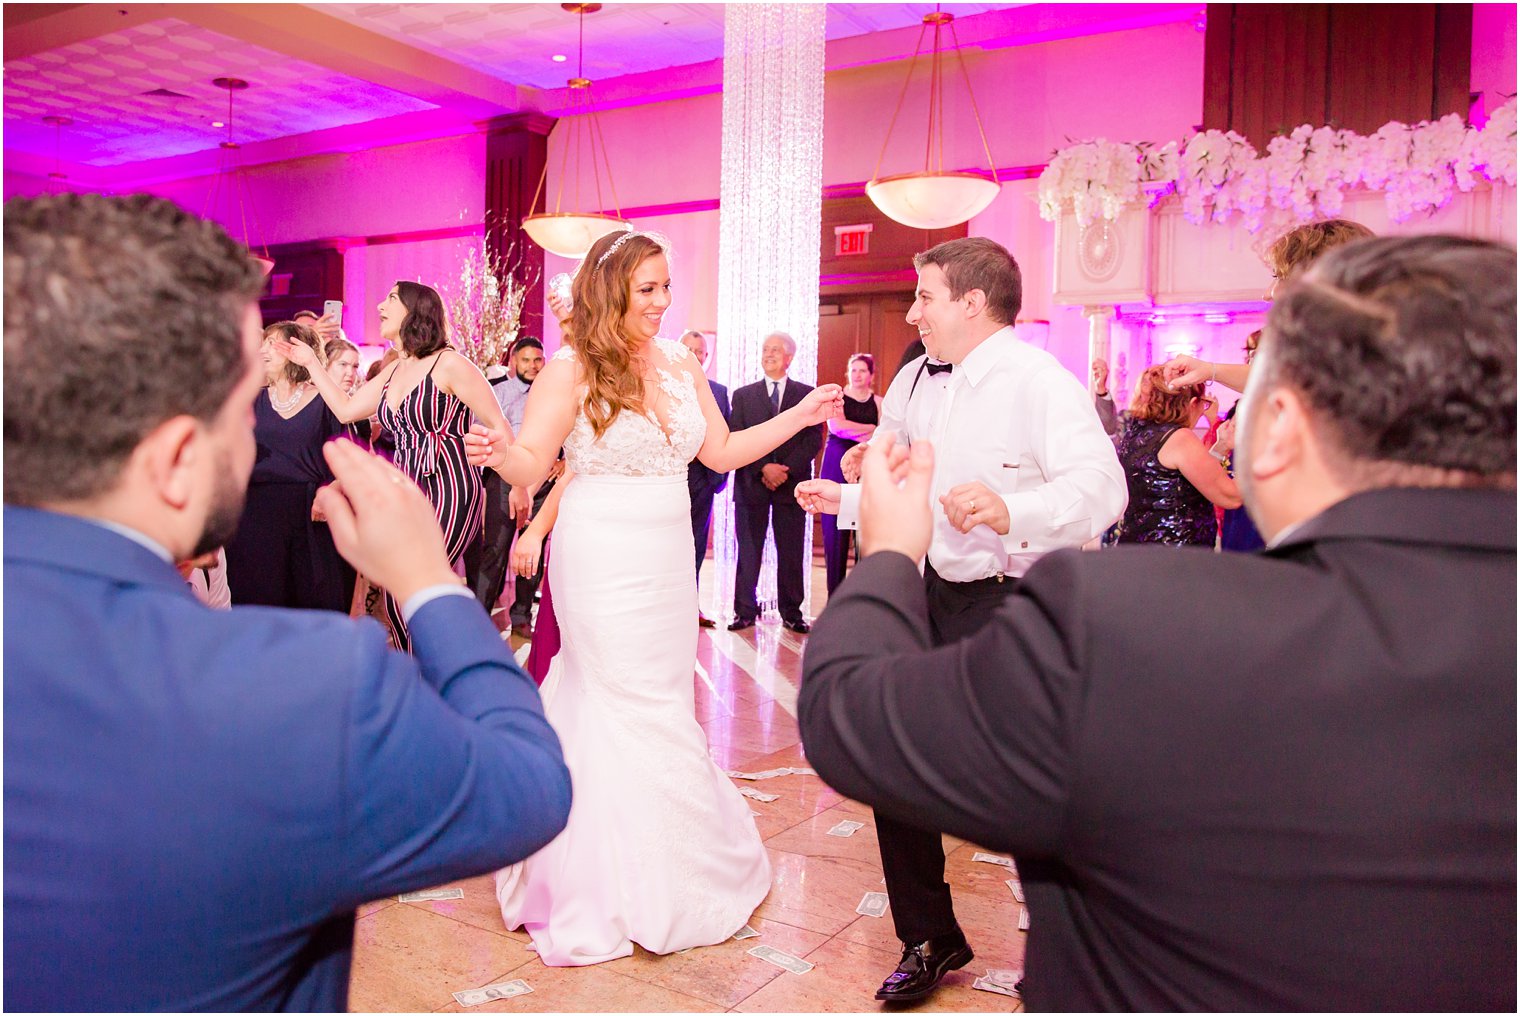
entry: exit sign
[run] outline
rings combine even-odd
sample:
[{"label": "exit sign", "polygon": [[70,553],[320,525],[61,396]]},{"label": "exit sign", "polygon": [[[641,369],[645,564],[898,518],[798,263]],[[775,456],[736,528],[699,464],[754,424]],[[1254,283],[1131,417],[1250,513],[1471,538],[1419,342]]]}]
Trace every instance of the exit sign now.
[{"label": "exit sign", "polygon": [[869,253],[869,236],[873,229],[873,224],[866,224],[838,226],[834,228],[836,240],[835,257],[865,255]]}]

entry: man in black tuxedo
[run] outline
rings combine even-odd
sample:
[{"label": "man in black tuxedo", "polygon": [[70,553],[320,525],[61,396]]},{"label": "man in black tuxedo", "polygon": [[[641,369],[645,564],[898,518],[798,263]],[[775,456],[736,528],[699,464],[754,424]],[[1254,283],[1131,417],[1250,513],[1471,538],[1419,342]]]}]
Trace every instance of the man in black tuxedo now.
[{"label": "man in black tuxedo", "polygon": [[[822,446],[823,427],[805,428],[764,457],[735,471],[734,494],[738,552],[734,598],[735,619],[728,627],[731,632],[752,628],[759,613],[756,594],[767,524],[773,535],[776,549],[778,605],[785,628],[804,635],[811,629],[801,613],[805,590],[803,540],[807,516],[795,499],[796,484],[811,477],[813,462]],[[766,378],[734,390],[730,427],[737,431],[758,424],[802,401],[812,387],[788,378],[786,372],[796,353],[796,343],[787,333],[774,332],[763,341],[761,363]]]},{"label": "man in black tuxedo", "polygon": [[1461,237],[1426,236],[1358,241],[1328,254],[1275,301],[1243,401],[1235,474],[1268,548],[1258,556],[1141,548],[1046,554],[975,636],[933,648],[919,561],[930,544],[934,448],[873,443],[864,463],[860,563],[832,597],[806,653],[798,716],[810,764],[837,790],[890,815],[1016,854],[1033,926],[1026,958],[1030,1010],[1387,1010],[1514,1011],[1516,1000],[1516,421],[1516,261],[1513,249]]},{"label": "man in black tuxedo", "polygon": [[[691,505],[691,518],[695,550],[695,563],[698,576],[707,548],[714,497],[728,485],[728,474],[709,469],[696,458],[688,466],[688,487]],[[694,355],[705,372],[709,361],[709,349],[706,335],[701,330],[687,330],[679,340]],[[708,382],[716,403],[726,422],[731,420],[729,393],[725,385],[709,378]],[[699,613],[698,618],[700,627],[714,627],[714,622]]]}]

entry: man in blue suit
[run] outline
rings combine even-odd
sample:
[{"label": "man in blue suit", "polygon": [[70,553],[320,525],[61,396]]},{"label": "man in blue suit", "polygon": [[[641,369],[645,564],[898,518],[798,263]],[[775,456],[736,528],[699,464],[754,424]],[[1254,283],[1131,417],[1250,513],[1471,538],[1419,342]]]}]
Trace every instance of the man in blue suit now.
[{"label": "man in blue suit", "polygon": [[[342,554],[404,603],[416,658],[390,651],[379,626],[322,612],[249,607],[213,612],[197,602],[173,564],[224,543],[235,527],[254,456],[251,405],[260,392],[260,271],[222,229],[157,198],[64,194],[7,203],[4,222],[4,565],[5,1008],[16,1010],[345,1010],[356,907],[365,901],[490,871],[535,852],[563,828],[570,802],[569,776],[532,684],[515,665],[483,610],[450,570],[431,505],[400,472],[342,440],[325,450],[338,482],[318,495]],[[93,367],[108,355],[117,367],[105,375]]]},{"label": "man in blue suit", "polygon": [[[707,550],[714,497],[727,486],[728,474],[710,470],[698,460],[694,458],[688,468],[688,487],[691,505],[691,518],[695,549],[695,562],[698,575]],[[705,334],[699,330],[688,330],[679,339],[696,358],[705,373],[709,360],[709,348]],[[730,404],[727,387],[709,377],[708,384],[726,423],[730,421]],[[714,622],[699,613],[699,626],[714,627]]]}]

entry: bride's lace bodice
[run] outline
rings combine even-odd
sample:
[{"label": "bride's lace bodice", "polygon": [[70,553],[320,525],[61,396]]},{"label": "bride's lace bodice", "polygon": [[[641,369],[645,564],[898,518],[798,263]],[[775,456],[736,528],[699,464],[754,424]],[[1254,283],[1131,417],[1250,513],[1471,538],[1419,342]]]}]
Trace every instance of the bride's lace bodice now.
[{"label": "bride's lace bodice", "polygon": [[[654,416],[623,411],[598,440],[581,407],[577,409],[575,423],[565,443],[566,466],[572,472],[591,475],[659,476],[683,475],[705,439],[706,424],[695,389],[685,375],[656,367],[661,387],[668,397],[669,439]],[[656,337],[654,343],[670,364],[681,362],[693,355],[681,343]],[[577,354],[567,345],[555,352],[553,359],[573,360]]]}]

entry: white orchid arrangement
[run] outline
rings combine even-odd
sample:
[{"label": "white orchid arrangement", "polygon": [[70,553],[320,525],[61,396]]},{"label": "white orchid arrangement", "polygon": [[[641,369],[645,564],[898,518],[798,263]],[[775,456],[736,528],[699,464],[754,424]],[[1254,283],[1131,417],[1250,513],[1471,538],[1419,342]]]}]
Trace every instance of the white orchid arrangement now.
[{"label": "white orchid arrangement", "polygon": [[1253,234],[1270,220],[1308,221],[1340,215],[1347,193],[1357,188],[1383,191],[1390,215],[1396,222],[1445,205],[1456,194],[1486,182],[1516,185],[1516,101],[1512,97],[1478,130],[1454,114],[1412,126],[1392,121],[1370,136],[1323,126],[1303,125],[1270,141],[1264,156],[1239,134],[1215,130],[1197,132],[1182,145],[1096,141],[1076,143],[1056,153],[1038,181],[1041,217],[1054,222],[1068,206],[1082,226],[1098,218],[1116,219],[1124,210],[1138,206],[1143,192],[1152,204],[1164,193],[1175,191],[1190,222],[1224,222],[1236,216]]}]

